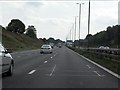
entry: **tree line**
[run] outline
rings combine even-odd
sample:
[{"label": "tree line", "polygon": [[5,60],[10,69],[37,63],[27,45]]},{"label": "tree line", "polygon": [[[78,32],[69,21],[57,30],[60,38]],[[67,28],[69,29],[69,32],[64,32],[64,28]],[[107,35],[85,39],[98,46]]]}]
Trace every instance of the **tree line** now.
[{"label": "tree line", "polygon": [[37,39],[36,30],[36,29],[33,25],[29,25],[27,29],[25,29],[25,25],[21,20],[17,19],[12,19],[11,21],[6,28],[5,28],[1,26],[2,28],[2,30],[4,30],[12,32],[19,34],[24,34],[32,38]]},{"label": "tree line", "polygon": [[65,43],[65,42],[59,39],[55,39],[51,37],[47,39],[45,38],[42,39],[43,38],[38,38],[40,39],[46,44],[53,43],[55,44],[53,45],[57,45],[59,43]]},{"label": "tree line", "polygon": [[114,26],[108,26],[106,30],[99,32],[94,35],[91,34],[87,35],[85,39],[77,41],[75,41],[76,45],[79,45],[83,47],[89,47],[87,46],[92,47],[106,46],[114,48],[119,48],[120,46],[120,25],[116,25]]},{"label": "tree line", "polygon": [[0,29],[1,27],[3,31],[4,30],[12,32],[18,34],[23,34],[35,39],[42,40],[43,42],[47,44],[51,43],[55,43],[56,44],[60,42],[64,42],[62,40],[58,39],[55,40],[55,39],[51,37],[47,39],[45,38],[40,38],[38,39],[36,33],[37,35],[37,31],[36,28],[32,25],[30,25],[26,28],[28,29],[25,29],[25,25],[21,20],[17,19],[12,19],[10,23],[9,23],[7,27],[6,25],[6,28],[1,26],[0,24]]}]

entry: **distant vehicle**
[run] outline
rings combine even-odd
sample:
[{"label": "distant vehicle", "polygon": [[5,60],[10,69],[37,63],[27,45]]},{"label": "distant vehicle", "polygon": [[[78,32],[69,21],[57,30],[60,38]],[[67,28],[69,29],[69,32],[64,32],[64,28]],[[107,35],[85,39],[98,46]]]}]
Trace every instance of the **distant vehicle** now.
[{"label": "distant vehicle", "polygon": [[43,44],[40,50],[41,55],[43,53],[52,53],[52,49],[51,45],[44,44],[44,46]]},{"label": "distant vehicle", "polygon": [[59,45],[59,49],[60,48],[63,46]]},{"label": "distant vehicle", "polygon": [[104,46],[100,46],[99,49],[105,49],[105,47]]},{"label": "distant vehicle", "polygon": [[9,49],[5,49],[0,42],[0,74],[6,74],[7,76],[11,76],[13,73],[14,62],[12,57],[10,53],[11,53],[11,50]]},{"label": "distant vehicle", "polygon": [[109,47],[108,46],[104,47],[106,46],[100,46],[99,49],[109,49]]},{"label": "distant vehicle", "polygon": [[108,45],[107,47],[106,45],[105,49],[109,49]]},{"label": "distant vehicle", "polygon": [[60,43],[58,43],[58,47],[61,48],[62,46],[62,44]]},{"label": "distant vehicle", "polygon": [[49,43],[53,49],[54,46],[54,43]]}]

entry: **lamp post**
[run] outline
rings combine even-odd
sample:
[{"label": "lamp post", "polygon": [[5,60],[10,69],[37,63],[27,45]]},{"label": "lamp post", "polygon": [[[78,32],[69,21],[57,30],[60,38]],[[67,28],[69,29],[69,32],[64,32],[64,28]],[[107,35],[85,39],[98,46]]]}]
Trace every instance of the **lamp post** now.
[{"label": "lamp post", "polygon": [[70,40],[72,40],[72,30],[70,28]]},{"label": "lamp post", "polygon": [[[88,34],[89,36],[90,28],[90,0],[89,0],[89,4],[88,15]],[[89,37],[88,39],[88,51],[89,49]]]},{"label": "lamp post", "polygon": [[74,42],[74,24],[73,22],[72,31],[72,42]]},{"label": "lamp post", "polygon": [[88,16],[88,33],[89,35],[90,27],[90,0],[89,1],[89,5]]},{"label": "lamp post", "polygon": [[75,3],[79,5],[79,38],[78,38],[80,41],[80,28],[81,16],[81,5],[85,3]]},{"label": "lamp post", "polygon": [[75,16],[75,29],[74,38],[74,42],[76,39],[76,20],[78,16]]}]

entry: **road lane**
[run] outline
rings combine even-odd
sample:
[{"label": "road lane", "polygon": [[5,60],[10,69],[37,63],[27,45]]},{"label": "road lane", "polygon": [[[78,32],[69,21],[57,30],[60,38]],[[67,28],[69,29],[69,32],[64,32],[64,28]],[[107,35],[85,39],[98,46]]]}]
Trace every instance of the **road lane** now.
[{"label": "road lane", "polygon": [[[23,78],[26,74],[27,73],[32,70],[32,69],[37,67],[41,65],[42,64],[44,64],[44,61],[51,57],[51,55],[52,57],[54,53],[55,55],[55,49],[53,54],[44,54],[44,55],[39,53],[41,52],[38,50],[37,51],[33,51],[25,52],[22,53],[22,52],[12,54],[13,57],[15,62],[14,73],[12,77],[11,78],[9,77],[5,77],[2,79],[6,80],[7,78],[8,81],[12,81],[17,80],[15,81],[22,79],[22,76]],[[27,54],[32,54],[29,56],[27,56]],[[20,58],[17,58],[17,56],[20,56]],[[5,84],[7,84],[6,82]],[[4,84],[3,85],[4,87]],[[9,87],[9,84],[8,85]]]},{"label": "road lane", "polygon": [[[25,53],[26,54],[28,54],[33,53],[29,56],[20,58],[15,58],[17,59],[15,65],[14,75],[11,77],[4,77],[3,80],[3,87],[6,88],[118,88],[118,79],[105,71],[89,62],[75,53],[67,48],[63,46],[62,48],[55,48],[53,53],[51,54],[45,54],[41,55],[39,52],[39,50]],[[16,56],[19,55],[18,53]],[[37,54],[34,54],[35,53]],[[21,57],[21,54],[20,55]]]}]

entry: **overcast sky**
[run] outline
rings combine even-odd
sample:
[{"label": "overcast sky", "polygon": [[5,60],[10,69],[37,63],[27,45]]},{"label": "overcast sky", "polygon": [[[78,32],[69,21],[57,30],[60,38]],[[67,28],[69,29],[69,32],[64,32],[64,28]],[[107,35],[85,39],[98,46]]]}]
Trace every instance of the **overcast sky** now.
[{"label": "overcast sky", "polygon": [[[66,1],[62,0],[64,1],[0,1],[0,25],[6,27],[11,20],[12,19],[20,19],[25,25],[27,29],[28,25],[34,25],[37,31],[37,37],[40,38],[47,38],[52,37],[56,39],[60,39],[65,40],[69,33],[74,23],[75,22],[74,17],[79,15],[78,11],[79,11],[78,5],[76,4],[77,2],[81,3],[81,2],[85,4],[83,5],[82,6],[81,25],[81,32],[80,36],[82,40],[83,39],[85,38],[87,34],[87,30],[88,26],[87,24],[88,16],[88,0],[78,1]],[[95,34],[98,32],[105,30],[109,26],[117,25],[118,23],[118,0],[113,0],[101,1],[91,0],[91,19],[90,34]],[[78,17],[77,19],[77,40],[78,38]]]}]

